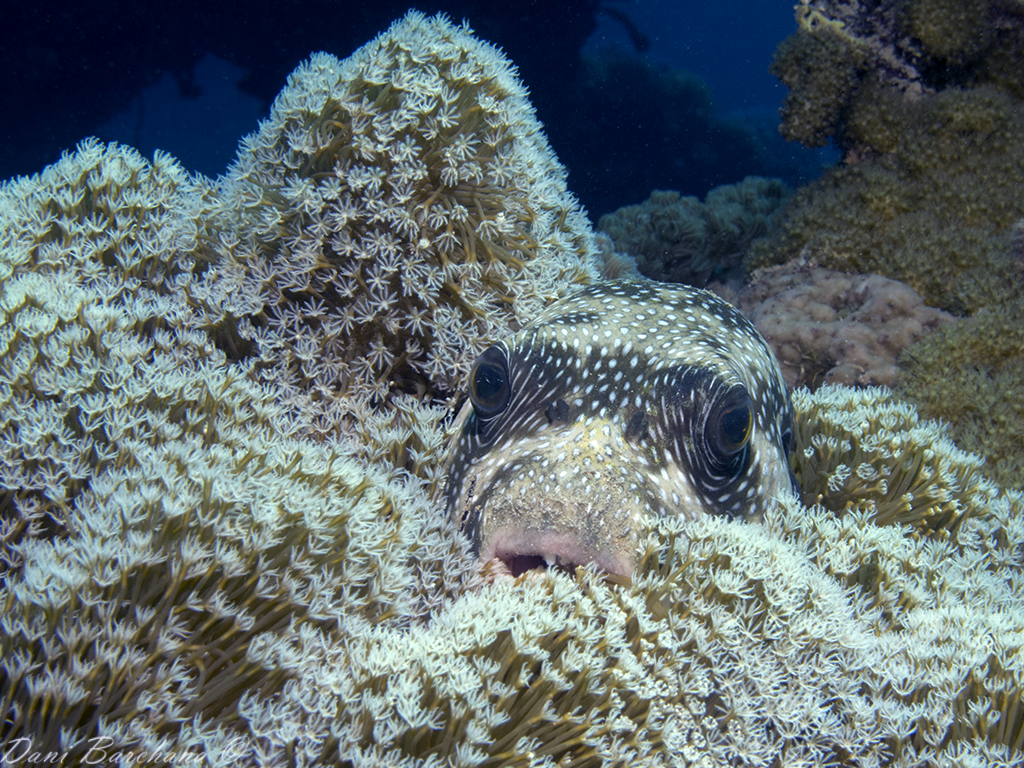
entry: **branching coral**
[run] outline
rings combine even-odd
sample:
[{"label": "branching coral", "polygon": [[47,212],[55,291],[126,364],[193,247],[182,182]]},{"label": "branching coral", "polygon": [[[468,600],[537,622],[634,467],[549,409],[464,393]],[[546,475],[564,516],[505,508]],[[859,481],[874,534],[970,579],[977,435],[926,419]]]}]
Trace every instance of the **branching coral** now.
[{"label": "branching coral", "polygon": [[442,17],[427,18],[414,12],[343,62],[321,53],[295,71],[258,132],[247,138],[221,189],[220,219],[212,229],[213,251],[246,269],[245,302],[235,314],[257,314],[254,328],[247,329],[270,383],[301,410],[321,410],[328,421],[337,420],[337,399],[383,396],[395,379],[420,376],[440,395],[457,392],[478,352],[521,324],[573,283],[590,282],[597,275],[592,234],[579,206],[565,190],[565,172],[551,153],[512,66],[498,51]]},{"label": "branching coral", "polygon": [[738,184],[719,186],[709,192],[703,203],[693,196],[681,197],[677,192],[655,191],[644,204],[626,207],[601,217],[598,227],[612,238],[615,250],[635,256],[640,273],[653,279],[706,287],[710,280],[733,278],[741,265],[744,252],[752,240],[765,234],[769,217],[785,200],[788,190],[780,180],[748,177]]}]

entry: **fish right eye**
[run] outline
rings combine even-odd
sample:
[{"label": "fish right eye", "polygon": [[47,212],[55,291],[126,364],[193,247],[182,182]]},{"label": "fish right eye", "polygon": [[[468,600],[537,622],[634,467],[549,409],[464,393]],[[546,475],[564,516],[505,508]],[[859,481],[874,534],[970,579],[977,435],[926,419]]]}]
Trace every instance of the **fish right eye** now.
[{"label": "fish right eye", "polygon": [[752,400],[744,387],[738,386],[731,389],[713,403],[705,427],[704,441],[709,453],[709,460],[724,474],[740,469],[744,462],[745,450],[751,437],[753,424]]}]

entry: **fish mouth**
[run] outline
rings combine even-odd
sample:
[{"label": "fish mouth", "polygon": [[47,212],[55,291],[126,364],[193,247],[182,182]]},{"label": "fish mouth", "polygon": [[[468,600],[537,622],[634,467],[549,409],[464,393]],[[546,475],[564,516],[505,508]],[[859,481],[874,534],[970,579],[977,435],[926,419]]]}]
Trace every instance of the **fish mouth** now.
[{"label": "fish mouth", "polygon": [[609,548],[587,544],[574,532],[560,532],[549,530],[516,529],[507,527],[497,530],[485,541],[480,553],[482,562],[499,561],[514,578],[532,570],[559,569],[574,576],[577,567],[593,563],[610,575],[627,578],[631,576],[633,569],[632,559],[626,552],[616,552]]}]

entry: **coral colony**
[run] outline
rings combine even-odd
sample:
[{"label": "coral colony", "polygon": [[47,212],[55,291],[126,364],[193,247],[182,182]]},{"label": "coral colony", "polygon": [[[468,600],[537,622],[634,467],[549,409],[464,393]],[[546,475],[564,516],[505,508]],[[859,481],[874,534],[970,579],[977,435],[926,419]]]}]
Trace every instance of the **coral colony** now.
[{"label": "coral colony", "polygon": [[[601,251],[508,61],[462,26],[412,13],[344,62],[319,53],[298,69],[229,172],[217,181],[188,175],[172,157],[87,141],[36,176],[6,182],[0,191],[0,741],[6,762],[349,766],[1012,765],[1024,761],[1024,496],[986,480],[980,459],[953,446],[945,428],[879,388],[796,389],[792,469],[801,489],[767,498],[761,520],[642,515],[632,574],[611,579],[594,565],[502,576],[477,561],[441,500],[454,404],[478,355],[602,272],[629,271],[629,260],[605,240]],[[936,2],[907,2],[892,20],[877,12],[864,29],[826,4],[801,4],[796,40],[783,46],[776,67],[793,88],[783,126],[801,141],[843,134],[851,163],[829,174],[832,196],[800,191],[779,213],[782,228],[751,250],[750,267],[785,261],[808,246],[824,268],[874,271],[909,284],[929,305],[955,312],[908,260],[918,245],[901,243],[883,270],[884,241],[953,185],[995,184],[994,201],[1015,171],[1003,161],[1020,142],[1019,95],[998,63],[1020,40],[1000,3],[960,2],[986,37],[957,36]],[[979,238],[962,262],[940,257],[961,307],[991,306],[1003,275],[992,237],[1023,216],[1018,204],[948,219],[950,227],[975,226]],[[907,49],[875,68],[886,23],[905,25],[935,62],[991,58],[994,80],[940,89],[919,71],[919,98],[898,108],[914,122],[898,133],[893,82],[911,82]],[[943,132],[952,121],[983,171],[969,180]],[[847,247],[864,234],[851,201],[876,211],[878,248]],[[833,66],[826,84],[796,81],[812,59]],[[822,216],[842,221],[831,244],[814,238]]]}]

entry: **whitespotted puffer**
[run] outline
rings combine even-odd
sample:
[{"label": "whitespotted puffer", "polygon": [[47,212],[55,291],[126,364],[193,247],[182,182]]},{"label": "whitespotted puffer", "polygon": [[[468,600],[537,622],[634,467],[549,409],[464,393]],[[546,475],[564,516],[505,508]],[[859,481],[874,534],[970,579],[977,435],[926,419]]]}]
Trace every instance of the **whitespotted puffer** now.
[{"label": "whitespotted puffer", "polygon": [[708,291],[641,280],[624,280],[593,285],[550,307],[524,330],[484,351],[471,371],[469,401],[459,416],[461,427],[449,457],[446,505],[484,562],[495,560],[515,576],[534,567],[557,566],[569,569],[592,562],[611,574],[629,577],[636,564],[643,517],[651,515],[724,515],[731,518],[758,519],[780,494],[793,488],[787,457],[792,437],[792,408],[780,369],[771,350],[752,324],[730,305]]}]

